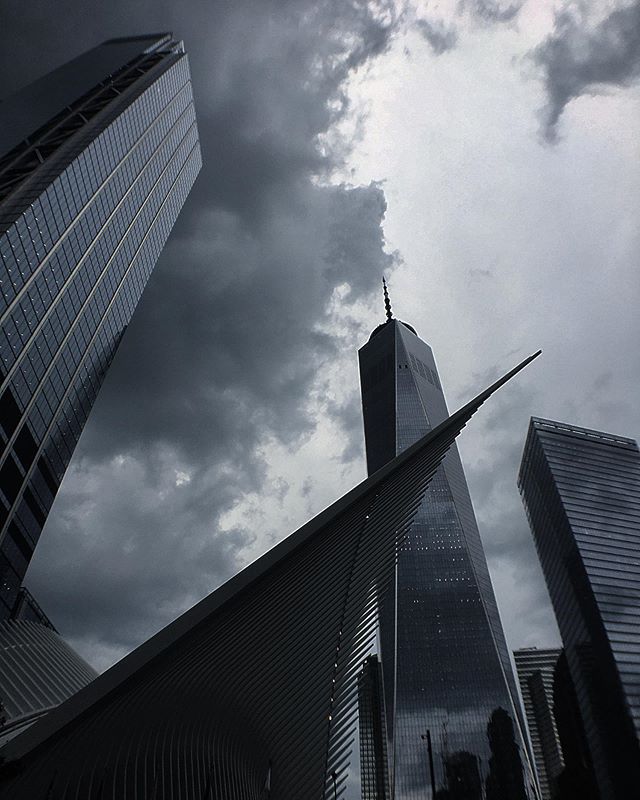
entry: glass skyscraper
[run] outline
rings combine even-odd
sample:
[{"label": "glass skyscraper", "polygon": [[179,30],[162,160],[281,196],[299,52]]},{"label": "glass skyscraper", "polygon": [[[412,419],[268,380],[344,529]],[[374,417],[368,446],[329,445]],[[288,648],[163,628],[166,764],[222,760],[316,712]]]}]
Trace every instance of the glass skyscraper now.
[{"label": "glass skyscraper", "polygon": [[201,165],[188,62],[182,43],[168,33],[109,41],[55,70],[0,104],[0,536],[0,619],[12,615],[20,585],[56,493],[105,374],[156,261]]},{"label": "glass skyscraper", "polygon": [[561,651],[558,647],[553,649],[532,647],[514,651],[514,658],[523,700],[541,792],[542,800],[552,800],[556,781],[562,771],[564,764],[554,714],[553,690],[554,686],[554,673]]},{"label": "glass skyscraper", "polygon": [[640,793],[640,453],[635,440],[538,418],[531,419],[518,481],[563,641],[569,670],[574,685],[593,768],[602,800],[624,800]]},{"label": "glass skyscraper", "polygon": [[[455,799],[520,800],[536,796],[515,680],[460,458],[454,445],[434,477],[398,556],[395,587],[384,595],[381,606],[380,642],[391,777],[395,800]],[[370,475],[449,416],[432,350],[407,324],[392,318],[387,299],[387,322],[375,329],[359,354],[368,471]],[[433,776],[428,751],[428,737],[433,750]]]},{"label": "glass skyscraper", "polygon": [[601,800],[597,785],[575,688],[569,670],[565,651],[562,649],[554,671],[553,686],[553,713],[563,758],[564,766],[556,780],[553,800]]}]

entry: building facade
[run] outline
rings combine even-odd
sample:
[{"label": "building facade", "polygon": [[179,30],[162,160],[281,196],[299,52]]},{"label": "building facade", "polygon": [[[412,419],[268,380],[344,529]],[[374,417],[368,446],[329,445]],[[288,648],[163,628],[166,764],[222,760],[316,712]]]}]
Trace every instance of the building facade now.
[{"label": "building facade", "polygon": [[570,673],[565,651],[562,650],[554,670],[553,693],[553,705],[554,719],[561,747],[564,766],[556,780],[553,800],[601,800],[598,789],[576,692]]},{"label": "building facade", "polygon": [[519,649],[513,653],[526,715],[532,746],[535,765],[543,800],[552,800],[557,780],[564,767],[562,752],[554,715],[554,674],[561,651],[557,648],[531,648]]},{"label": "building facade", "polygon": [[365,659],[358,681],[358,705],[361,795],[362,800],[390,800],[386,729],[381,665],[377,655],[372,654]]},{"label": "building facade", "polygon": [[162,248],[198,172],[201,162],[188,63],[183,44],[167,34],[109,41],[51,73],[0,104],[0,620],[11,616],[23,577],[58,488],[104,376]]},{"label": "building facade", "polygon": [[[132,653],[4,746],[0,753],[0,800],[104,800],[192,800],[197,797],[236,800],[334,800],[345,796],[357,721],[358,683],[363,658],[375,642],[378,619],[377,595],[393,581],[395,559],[426,489],[455,438],[483,402],[531,359],[520,365],[382,468],[250,565]],[[504,735],[502,720],[492,734],[492,752],[509,751],[511,734]],[[468,774],[468,757],[451,758],[451,775]],[[509,780],[508,760],[498,758],[499,770],[489,767],[496,781]]]},{"label": "building facade", "polygon": [[36,622],[55,631],[57,630],[47,615],[25,586],[22,586],[19,591],[11,613],[10,619],[14,621],[25,621]]},{"label": "building facade", "polygon": [[[511,732],[520,761],[520,775],[507,794],[501,793],[500,782],[492,781],[494,799],[519,800],[535,796],[536,789],[527,748],[522,711],[472,505],[458,452],[454,446],[433,480],[399,553],[395,584],[382,600],[380,642],[385,691],[390,768],[395,800],[417,800],[456,797],[456,787],[467,786],[465,798],[481,798],[500,759],[491,749],[489,730],[496,713],[501,708],[512,722]],[[368,472],[372,474],[449,415],[431,348],[406,324],[392,318],[387,298],[387,322],[377,327],[359,355]],[[433,775],[427,750],[429,739],[433,753]]]},{"label": "building facade", "polygon": [[0,699],[3,721],[0,725],[0,746],[18,734],[97,677],[96,671],[79,656],[59,635],[50,625],[26,620],[0,622]]},{"label": "building facade", "polygon": [[640,784],[640,552],[640,453],[635,440],[539,418],[531,418],[518,481],[562,637],[570,676],[574,685],[594,773],[602,800],[622,800],[636,795]]}]

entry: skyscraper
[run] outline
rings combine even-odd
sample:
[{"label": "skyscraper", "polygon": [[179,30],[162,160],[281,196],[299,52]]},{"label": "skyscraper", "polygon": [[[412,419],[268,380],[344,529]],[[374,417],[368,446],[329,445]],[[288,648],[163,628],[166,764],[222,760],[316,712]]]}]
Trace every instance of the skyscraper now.
[{"label": "skyscraper", "polygon": [[55,70],[0,104],[0,619],[10,617],[25,572],[56,493],[105,374],[156,261],[199,170],[201,162],[188,63],[183,45],[169,33],[111,40]]},{"label": "skyscraper", "polygon": [[564,766],[556,781],[554,800],[601,800],[594,772],[581,713],[573,681],[570,674],[565,652],[563,648],[559,657],[554,671],[553,692],[553,713],[563,758]]},{"label": "skyscraper", "polygon": [[[126,800],[267,800],[335,800],[344,796],[357,718],[358,679],[364,655],[376,639],[377,611],[376,594],[393,580],[395,558],[427,487],[457,435],[484,401],[528,362],[529,358],[390,462],[246,568],[113,667],[10,742],[0,752],[0,800],[103,800],[106,796]],[[496,781],[512,780],[513,737],[508,716],[491,727],[492,753],[506,751],[510,758],[499,759],[500,771],[490,770]],[[463,754],[450,758],[450,773],[457,783],[478,788],[479,767],[475,755]]]},{"label": "skyscraper", "polygon": [[640,453],[635,440],[538,418],[531,418],[518,481],[565,648],[568,667],[575,690],[593,766],[602,800],[621,800],[637,795],[640,787],[640,524]]},{"label": "skyscraper", "polygon": [[[511,720],[515,747],[522,761],[523,793],[504,796],[504,800],[518,800],[535,795],[534,780],[528,759],[523,721],[515,682],[460,457],[454,445],[433,480],[399,554],[395,586],[382,599],[380,642],[385,691],[390,767],[396,800],[435,800],[431,786],[435,783],[436,797],[452,797],[452,770],[467,769],[469,786],[488,781],[492,752],[488,728],[495,711],[502,708]],[[432,351],[411,326],[392,318],[385,285],[387,321],[376,328],[359,354],[368,473],[372,474],[449,415]],[[434,772],[432,785],[426,741],[427,731],[432,744]]]},{"label": "skyscraper", "polygon": [[522,648],[513,653],[523,700],[541,792],[542,800],[551,800],[556,781],[563,768],[562,753],[554,716],[554,702],[553,698],[554,680],[554,673],[561,651],[557,648],[540,648]]}]

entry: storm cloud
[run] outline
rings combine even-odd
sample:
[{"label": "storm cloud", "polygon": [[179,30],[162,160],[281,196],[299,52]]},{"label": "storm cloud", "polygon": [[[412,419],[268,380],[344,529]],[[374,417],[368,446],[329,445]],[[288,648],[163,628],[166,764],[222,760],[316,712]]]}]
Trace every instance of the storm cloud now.
[{"label": "storm cloud", "polygon": [[405,14],[405,19],[414,19],[412,24],[428,44],[435,55],[441,55],[451,50],[459,45],[460,31],[466,20],[470,20],[472,24],[487,27],[511,22],[516,19],[526,0],[504,3],[499,0],[459,0],[458,4],[453,4],[446,14],[446,2],[441,17],[430,16],[426,17],[422,16],[423,10],[419,4],[409,5]]},{"label": "storm cloud", "polygon": [[597,93],[608,87],[626,87],[640,78],[640,2],[617,7],[597,23],[592,23],[591,12],[584,5],[570,6],[556,13],[554,31],[532,51],[531,56],[542,72],[548,102],[541,113],[544,137],[550,144],[558,140],[558,124],[567,104],[585,94]]},{"label": "storm cloud", "polygon": [[442,54],[456,46],[458,39],[456,28],[450,25],[446,25],[441,21],[432,21],[425,19],[418,19],[416,22],[416,27],[425,40],[429,43],[434,53],[438,55]]},{"label": "storm cloud", "polygon": [[460,0],[458,8],[462,11],[466,11],[473,15],[478,19],[487,23],[505,23],[510,22],[516,18],[527,0],[517,0],[509,2],[503,2],[500,0]]},{"label": "storm cloud", "polygon": [[[36,70],[27,63],[43,48],[43,70],[108,37],[168,28],[184,39],[190,59],[204,166],[113,363],[37,551],[26,581],[59,628],[100,668],[115,660],[239,569],[253,551],[263,549],[265,523],[258,508],[240,530],[223,518],[241,499],[261,490],[277,500],[289,488],[282,480],[269,483],[266,450],[273,441],[293,451],[315,429],[314,388],[325,364],[335,357],[338,343],[325,324],[336,285],[342,285],[342,302],[348,305],[371,295],[395,260],[385,249],[382,227],[386,204],[380,185],[329,184],[328,177],[348,157],[350,143],[327,135],[351,111],[343,89],[346,78],[388,47],[396,19],[391,3],[194,3],[185,15],[173,10],[176,4],[116,5],[79,19],[72,3],[58,5],[54,16],[44,4],[34,9],[28,32],[16,16],[13,35],[25,45],[23,63],[4,58],[5,87]],[[60,20],[74,18],[76,29],[63,37]]]},{"label": "storm cloud", "polygon": [[[555,644],[558,634],[514,480],[530,413],[631,435],[637,430],[637,342],[638,335],[637,226],[640,185],[632,123],[633,91],[598,98],[581,115],[566,114],[564,147],[542,147],[536,135],[536,109],[548,98],[544,127],[551,142],[567,103],[602,86],[630,86],[637,75],[637,6],[599,5],[588,18],[578,16],[573,4],[557,15],[551,2],[444,2],[432,10],[404,3],[291,0],[111,3],[81,14],[75,1],[21,3],[7,0],[4,34],[16,47],[0,51],[1,84],[7,92],[109,37],[168,29],[186,40],[205,164],[116,355],[38,547],[26,582],[64,635],[99,668],[105,668],[365,476],[356,351],[384,314],[378,287],[387,274],[395,312],[433,346],[452,410],[540,345],[545,354],[481,410],[460,438],[460,447],[510,646]],[[521,74],[522,58],[534,64],[544,83]],[[413,24],[428,13],[428,28]]]}]

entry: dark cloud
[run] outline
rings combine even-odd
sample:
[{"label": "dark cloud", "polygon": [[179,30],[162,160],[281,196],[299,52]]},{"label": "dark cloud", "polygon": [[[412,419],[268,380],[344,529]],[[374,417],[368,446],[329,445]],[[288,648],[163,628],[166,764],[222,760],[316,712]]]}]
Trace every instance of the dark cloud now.
[{"label": "dark cloud", "polygon": [[99,458],[116,454],[125,442],[128,450],[143,448],[151,441],[173,446],[185,458],[201,461],[215,448],[217,452],[246,451],[267,430],[286,440],[295,439],[308,425],[305,399],[324,361],[334,355],[337,344],[331,336],[318,329],[336,283],[348,282],[351,296],[360,297],[379,281],[376,272],[390,266],[393,257],[384,254],[381,221],[385,206],[380,187],[317,186],[303,183],[288,187],[285,199],[274,189],[267,217],[250,230],[237,215],[207,207],[192,211],[190,229],[170,242],[164,262],[175,266],[157,270],[123,341],[122,354],[114,364],[98,401],[104,426],[89,429],[86,449]]},{"label": "dark cloud", "polygon": [[454,26],[446,25],[441,20],[433,21],[425,19],[418,19],[415,24],[417,29],[425,40],[429,43],[433,52],[438,56],[452,49],[456,46],[458,39],[458,33]]},{"label": "dark cloud", "polygon": [[238,502],[259,491],[280,503],[289,485],[269,477],[266,450],[274,441],[294,450],[317,425],[310,406],[324,366],[337,357],[340,342],[325,323],[336,285],[342,285],[344,305],[367,298],[396,258],[385,252],[382,225],[386,204],[381,186],[332,185],[326,178],[347,158],[349,143],[327,135],[350,111],[344,88],[345,78],[387,48],[397,22],[391,2],[217,2],[114,4],[79,15],[73,2],[33,4],[28,25],[18,13],[3,34],[21,45],[14,57],[0,56],[3,87],[17,86],[108,37],[168,28],[184,38],[190,58],[204,166],[113,363],[40,542],[26,582],[61,629],[98,667],[107,665],[218,585],[271,540],[270,522],[256,504],[249,519],[230,519]]},{"label": "dark cloud", "polygon": [[[509,22],[515,19],[519,13],[526,0],[504,3],[499,0],[459,0],[457,8],[457,17],[467,15],[475,23],[490,25]],[[455,48],[459,42],[459,31],[457,25],[442,19],[430,19],[417,17],[413,24],[420,34],[428,43],[435,54],[440,55]]]},{"label": "dark cloud", "polygon": [[335,454],[341,464],[348,464],[356,460],[363,461],[365,452],[361,400],[359,393],[354,392],[346,401],[339,403],[330,403],[329,408],[332,418],[339,422],[344,434],[342,445],[342,451]]},{"label": "dark cloud", "polygon": [[462,12],[466,11],[479,20],[488,23],[504,23],[509,22],[515,19],[525,4],[526,0],[514,0],[510,2],[501,2],[501,0],[460,0],[458,9]]},{"label": "dark cloud", "polygon": [[584,94],[599,92],[603,86],[626,87],[640,78],[640,1],[615,9],[597,24],[592,26],[582,7],[565,9],[555,15],[554,31],[530,54],[534,61],[542,70],[547,99],[547,104],[542,112],[543,135],[549,143],[556,142],[558,137],[558,122],[568,103]]},{"label": "dark cloud", "polygon": [[89,465],[82,457],[73,462],[43,544],[44,559],[39,553],[30,578],[48,613],[71,640],[101,667],[120,657],[209,591],[236,570],[243,548],[250,545],[255,532],[233,529],[212,535],[222,510],[237,496],[237,484],[244,477],[232,465],[215,460],[207,479],[189,479],[189,472],[179,470],[173,453],[156,448],[154,461],[124,455]]}]

